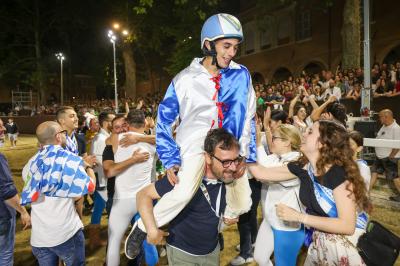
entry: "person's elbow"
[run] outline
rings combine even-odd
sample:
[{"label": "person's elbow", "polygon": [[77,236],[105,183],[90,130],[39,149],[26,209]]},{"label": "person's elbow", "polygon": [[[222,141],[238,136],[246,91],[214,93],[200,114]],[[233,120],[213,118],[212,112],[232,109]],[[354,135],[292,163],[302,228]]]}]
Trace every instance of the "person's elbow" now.
[{"label": "person's elbow", "polygon": [[339,234],[346,235],[350,236],[354,234],[356,226],[356,221],[342,220],[340,225],[337,228],[339,229],[337,233]]},{"label": "person's elbow", "polygon": [[115,171],[112,170],[112,168],[108,168],[107,166],[107,168],[103,167],[103,171],[106,178],[110,178],[115,177]]},{"label": "person's elbow", "polygon": [[355,228],[356,228],[355,224],[351,223],[346,223],[343,227],[343,229],[342,234],[345,235],[351,236],[352,235],[355,233]]},{"label": "person's elbow", "polygon": [[318,114],[316,109],[314,109],[311,114],[310,116],[311,120],[315,122],[316,121],[318,121],[320,117],[319,114]]}]

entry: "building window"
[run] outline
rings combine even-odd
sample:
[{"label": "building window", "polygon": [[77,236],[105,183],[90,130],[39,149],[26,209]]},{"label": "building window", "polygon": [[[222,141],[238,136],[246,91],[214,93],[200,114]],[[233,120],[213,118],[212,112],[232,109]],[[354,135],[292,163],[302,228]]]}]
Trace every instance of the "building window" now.
[{"label": "building window", "polygon": [[299,11],[296,17],[296,41],[298,41],[306,39],[311,38],[311,16],[310,11]]},{"label": "building window", "polygon": [[253,28],[248,25],[246,25],[245,30],[244,37],[245,35],[244,41],[245,39],[245,54],[250,54],[254,52],[255,50],[255,36]]},{"label": "building window", "polygon": [[278,21],[278,45],[281,45],[286,44],[290,42],[290,17],[286,15],[281,17],[280,17]]},{"label": "building window", "polygon": [[263,49],[267,49],[271,47],[271,31],[265,30],[261,31],[260,32],[260,48]]},{"label": "building window", "polygon": [[273,29],[274,25],[272,16],[264,16],[259,20],[259,24],[257,28],[259,29],[259,45],[260,49],[269,49],[272,45],[273,33],[275,32]]}]

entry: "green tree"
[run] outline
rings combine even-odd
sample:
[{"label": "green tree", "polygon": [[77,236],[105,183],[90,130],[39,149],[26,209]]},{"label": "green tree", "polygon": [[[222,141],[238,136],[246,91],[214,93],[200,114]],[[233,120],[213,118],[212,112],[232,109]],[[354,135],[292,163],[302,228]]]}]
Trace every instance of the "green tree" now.
[{"label": "green tree", "polygon": [[156,78],[162,76],[165,72],[169,75],[174,75],[179,71],[189,64],[193,57],[201,55],[200,44],[200,35],[201,27],[207,17],[218,12],[218,10],[230,11],[238,7],[228,3],[222,4],[222,1],[216,0],[167,0],[163,1],[143,0],[128,2],[120,1],[115,9],[116,18],[120,17],[122,21],[127,24],[130,30],[130,36],[127,38],[122,46],[126,80],[124,86],[129,96],[135,97],[136,89],[136,81],[142,79],[149,80],[153,91],[157,89]]},{"label": "green tree", "polygon": [[342,68],[345,69],[356,68],[360,67],[361,55],[361,27],[360,23],[361,19],[360,12],[360,0],[345,0],[343,12],[343,25],[341,30],[342,38]]},{"label": "green tree", "polygon": [[[85,12],[94,8],[96,4],[101,5],[107,0],[88,0],[83,2],[76,0],[67,1],[57,0],[5,0],[0,2],[0,19],[2,27],[0,34],[0,43],[2,43],[0,50],[0,80],[8,86],[14,86],[19,83],[24,83],[37,90],[41,103],[45,103],[46,99],[50,94],[48,83],[50,74],[59,73],[59,63],[54,56],[55,52],[63,51],[66,55],[65,66],[67,70],[66,88],[71,78],[73,70],[78,72],[85,70],[83,66],[88,65],[84,53],[93,49],[85,47],[89,28],[93,23]],[[78,58],[73,66],[74,58]]]}]

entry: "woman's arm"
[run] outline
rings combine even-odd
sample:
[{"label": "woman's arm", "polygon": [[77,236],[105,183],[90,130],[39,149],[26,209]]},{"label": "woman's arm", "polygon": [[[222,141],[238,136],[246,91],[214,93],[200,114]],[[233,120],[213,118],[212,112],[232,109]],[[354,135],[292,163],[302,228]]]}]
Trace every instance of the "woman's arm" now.
[{"label": "woman's arm", "polygon": [[287,166],[271,167],[265,167],[257,163],[251,163],[253,164],[248,164],[248,168],[252,175],[258,180],[262,182],[264,181],[268,181],[277,182],[284,181],[296,178],[298,178],[288,170]]},{"label": "woman's arm", "polygon": [[345,98],[348,99],[353,99],[353,94],[352,96],[353,92],[353,89],[351,89],[347,94]]},{"label": "woman's arm", "polygon": [[271,108],[269,107],[267,107],[267,109],[264,114],[264,122],[263,120],[265,134],[266,140],[268,147],[269,150],[271,146],[272,148],[272,134],[269,124],[270,126],[271,112]]},{"label": "woman's arm", "polygon": [[297,95],[292,99],[290,103],[289,108],[288,118],[292,118],[294,115],[294,107],[299,98],[300,94]]},{"label": "woman's arm", "polygon": [[324,217],[316,216],[298,212],[295,210],[283,204],[279,204],[276,209],[278,217],[282,220],[300,222],[306,225],[314,228],[318,230],[334,234],[353,235],[355,230],[356,222],[356,205],[353,197],[349,195],[349,191],[346,187],[348,183],[347,180],[333,190],[333,196],[336,203],[338,214],[337,218]]},{"label": "woman's arm", "polygon": [[310,116],[311,118],[314,122],[319,120],[321,115],[324,111],[329,103],[336,101],[336,97],[332,95],[333,96],[330,96],[328,100],[322,104],[317,108],[313,110]]},{"label": "woman's arm", "polygon": [[125,103],[125,116],[127,116],[129,112],[130,111],[128,102],[126,100]]},{"label": "woman's arm", "polygon": [[315,95],[310,95],[309,97],[309,101],[311,104],[313,108],[313,110],[319,107],[320,106],[316,103],[315,99]]}]

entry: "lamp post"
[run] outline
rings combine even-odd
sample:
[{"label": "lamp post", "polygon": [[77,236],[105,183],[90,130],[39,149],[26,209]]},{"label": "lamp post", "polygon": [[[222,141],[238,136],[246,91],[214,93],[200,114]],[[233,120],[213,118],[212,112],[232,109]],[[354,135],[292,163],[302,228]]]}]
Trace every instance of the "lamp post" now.
[{"label": "lamp post", "polygon": [[64,104],[64,98],[63,81],[63,62],[65,59],[65,57],[62,52],[55,54],[58,60],[60,60],[60,90],[61,88],[60,94],[60,98],[61,106],[65,105]]},{"label": "lamp post", "polygon": [[109,30],[108,35],[109,38],[111,43],[113,44],[113,53],[114,71],[114,85],[115,103],[115,111],[117,114],[119,110],[118,105],[118,98],[117,87],[117,83],[116,64],[116,48],[115,43],[117,38],[112,30]]}]

